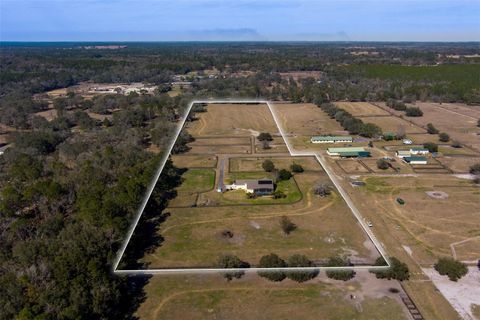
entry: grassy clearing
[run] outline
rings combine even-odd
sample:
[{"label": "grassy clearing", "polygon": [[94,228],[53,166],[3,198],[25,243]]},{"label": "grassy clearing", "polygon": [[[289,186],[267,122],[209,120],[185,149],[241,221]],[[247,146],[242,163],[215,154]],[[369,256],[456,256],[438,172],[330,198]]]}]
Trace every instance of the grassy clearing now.
[{"label": "grassy clearing", "polygon": [[217,163],[217,157],[213,155],[194,155],[182,154],[180,155],[172,155],[171,158],[175,166],[179,168],[193,168],[197,167],[206,168],[214,168]]},{"label": "grassy clearing", "polygon": [[[272,161],[276,168],[290,170],[290,166],[294,163],[298,164],[302,166],[304,170],[309,171],[321,171],[322,169],[320,165],[317,160],[313,157],[299,157],[277,158],[273,157],[268,159]],[[230,158],[230,172],[249,171],[256,171],[263,172],[262,164],[267,158]]]},{"label": "grassy clearing", "polygon": [[392,192],[393,188],[384,178],[373,177],[369,177],[365,179],[366,184],[365,189],[370,192],[386,194]]},{"label": "grassy clearing", "polygon": [[301,319],[387,319],[398,320],[406,318],[401,304],[390,297],[372,298],[368,297],[362,300],[351,300],[347,297],[352,293],[356,294],[362,287],[354,287],[349,281],[348,285],[343,283],[333,284],[321,282],[302,284],[297,284],[287,280],[280,283],[267,282],[252,275],[238,281],[226,282],[217,275],[181,277],[177,276],[153,278],[146,288],[148,298],[139,309],[137,315],[141,320],[174,319],[291,319],[292,314]]},{"label": "grassy clearing", "polygon": [[[252,200],[246,199],[244,191],[238,191],[239,199],[229,200],[233,203],[251,201],[245,205],[227,206],[219,206],[221,199],[211,198],[208,205],[189,208],[167,208],[171,215],[160,227],[159,234],[166,240],[154,252],[146,255],[144,261],[149,262],[151,268],[196,266],[211,267],[221,253],[231,253],[253,264],[257,264],[261,256],[275,251],[285,258],[295,253],[305,254],[313,260],[323,259],[333,255],[354,253],[356,259],[362,259],[368,263],[373,263],[377,256],[362,244],[368,240],[348,208],[337,193],[333,192],[330,196],[323,198],[313,195],[312,188],[316,182],[329,180],[323,173],[311,174],[296,174],[297,187],[292,179],[282,182],[279,187],[292,195],[297,195],[296,190],[301,190],[303,197],[297,201],[292,201],[293,197],[275,200],[261,197]],[[280,225],[280,216],[287,216],[299,227],[288,236],[283,235]],[[206,196],[222,196],[222,194],[213,191],[201,194],[198,203],[202,203]],[[230,230],[234,237],[228,238],[221,235],[223,230]],[[256,201],[266,201],[261,205],[248,205],[258,203]],[[286,188],[296,188],[293,192]],[[223,195],[237,193],[228,192]],[[278,202],[286,201],[283,205]]]},{"label": "grassy clearing", "polygon": [[213,189],[215,180],[215,171],[211,169],[188,169],[182,176],[183,181],[181,185],[177,189],[178,192],[190,193],[195,192],[205,192]]}]

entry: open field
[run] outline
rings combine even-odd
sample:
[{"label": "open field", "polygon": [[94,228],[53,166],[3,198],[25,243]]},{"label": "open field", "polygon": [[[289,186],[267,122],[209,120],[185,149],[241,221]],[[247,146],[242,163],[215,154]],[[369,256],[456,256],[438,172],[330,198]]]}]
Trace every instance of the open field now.
[{"label": "open field", "polygon": [[207,107],[207,112],[197,113],[198,120],[193,122],[188,125],[188,132],[194,136],[199,136],[206,135],[210,136],[255,135],[261,132],[268,132],[272,134],[277,134],[278,130],[267,106],[264,104],[209,104]]},{"label": "open field", "polygon": [[[284,129],[290,144],[298,151],[317,151],[324,150],[329,147],[338,147],[345,146],[348,144],[313,144],[309,141],[313,135],[348,135],[348,132],[343,129],[337,121],[330,119],[328,115],[315,105],[310,103],[274,103],[274,107],[281,123]],[[366,146],[366,142],[361,143],[349,143],[355,146]]]},{"label": "open field", "polygon": [[[211,197],[208,207],[199,206],[192,208],[169,208],[170,217],[160,226],[159,232],[164,239],[162,245],[153,253],[145,256],[144,261],[148,263],[150,268],[193,266],[207,267],[213,265],[221,253],[234,254],[253,265],[257,264],[261,256],[273,252],[287,256],[296,253],[305,254],[313,260],[322,260],[332,255],[349,255],[354,262],[371,264],[378,255],[348,209],[336,193],[323,199],[313,195],[311,188],[321,177],[312,174],[302,173],[295,176],[296,184],[304,196],[298,199],[296,185],[288,181],[280,183],[279,188],[288,194],[287,198],[275,200],[267,198],[247,199],[244,192],[227,192],[223,194],[215,192],[201,194],[199,202],[205,201],[205,197]],[[280,216],[288,216],[298,228],[287,237],[282,233],[279,223]],[[236,176],[243,178],[265,176],[261,173],[248,173]],[[233,234],[233,238],[225,238],[220,234],[225,230],[230,230]],[[244,205],[218,206],[219,202]],[[352,232],[352,228],[357,228],[358,232]],[[215,196],[224,198],[215,200]],[[323,180],[328,181],[326,175]]]},{"label": "open field", "polygon": [[336,102],[335,105],[344,110],[357,117],[362,116],[388,116],[389,113],[382,109],[370,103],[366,102]]},{"label": "open field", "polygon": [[407,134],[412,133],[426,133],[426,130],[410,123],[400,118],[393,116],[380,116],[376,117],[357,117],[366,123],[372,123],[377,125],[381,128],[383,132],[397,132],[400,127],[403,127]]},{"label": "open field", "polygon": [[345,173],[350,174],[367,173],[370,171],[356,159],[345,159],[343,160],[337,160],[336,163]]},{"label": "open field", "polygon": [[[376,279],[367,273],[362,272],[357,275],[357,279],[345,282],[328,280],[322,272],[317,279],[301,284],[288,280],[278,283],[272,283],[260,278],[254,274],[248,274],[239,280],[227,282],[218,275],[154,277],[146,287],[147,299],[140,307],[137,313],[137,317],[144,320],[175,319],[290,319],[293,313],[301,319],[356,319],[360,320],[379,319],[390,319],[394,320],[409,319],[406,313],[406,308],[399,300],[398,294],[390,293],[388,288],[396,288],[401,289],[397,282]],[[351,299],[352,294],[356,299]]]},{"label": "open field", "polygon": [[[421,177],[373,177],[364,179],[367,184],[364,188],[357,188],[353,194],[357,201],[362,198],[363,202],[357,202],[374,219],[379,219],[398,227],[397,231],[401,234],[401,242],[411,248],[415,260],[420,264],[429,265],[433,263],[438,256],[451,255],[451,249],[450,244],[480,235],[480,203],[478,199],[480,195],[480,189],[467,180],[463,180],[447,175],[425,175]],[[480,254],[480,246],[469,252],[463,252],[458,255],[459,260],[470,260],[477,259]],[[428,196],[425,191],[442,191],[448,194],[448,199],[435,199]],[[405,205],[399,205],[396,201],[397,196],[405,200]]]},{"label": "open field", "polygon": [[[289,170],[291,165],[294,163],[298,164],[302,166],[304,170],[309,171],[323,171],[320,165],[317,160],[313,157],[272,157],[268,159],[274,163],[276,168],[285,169]],[[263,172],[262,164],[266,158],[230,158],[230,168],[229,166],[231,172],[242,171],[259,171]]]},{"label": "open field", "polygon": [[468,173],[471,166],[477,163],[480,163],[480,157],[464,157],[456,156],[454,157],[450,156],[446,156],[436,159],[442,164],[447,167],[455,173]]},{"label": "open field", "polygon": [[216,154],[247,154],[251,153],[251,145],[192,145],[189,154],[191,155],[195,154],[199,155]]},{"label": "open field", "polygon": [[461,105],[457,105],[451,110],[444,104],[416,102],[416,104],[424,113],[422,117],[412,117],[408,119],[419,125],[424,126],[431,122],[441,132],[445,132],[449,134],[452,140],[455,139],[466,145],[471,147],[480,152],[480,136],[477,134],[480,133],[480,128],[476,126],[479,117],[476,116],[476,111],[472,110],[470,115],[467,111],[467,107],[462,107]]},{"label": "open field", "polygon": [[192,155],[179,154],[175,155],[172,155],[171,158],[175,166],[181,168],[198,168],[196,167],[205,168],[212,168],[216,166],[217,160],[217,156],[207,155]]},{"label": "open field", "polygon": [[[319,183],[332,184],[315,157],[289,157],[283,139],[276,134],[277,129],[267,130],[275,136],[270,148],[257,154],[257,147],[251,156],[246,157],[245,152],[251,148],[253,130],[265,132],[260,126],[274,121],[272,115],[269,120],[262,105],[209,105],[206,111],[197,115],[200,119],[186,126],[187,130],[194,133],[195,141],[187,145],[191,148],[183,154],[172,156],[174,163],[187,169],[182,175],[182,182],[177,189],[177,195],[166,209],[168,215],[158,228],[158,234],[162,240],[162,244],[141,259],[151,268],[212,267],[221,254],[233,254],[255,266],[263,255],[274,252],[287,257],[293,254],[303,254],[320,265],[329,257],[338,255],[349,257],[354,264],[371,265],[380,254],[368,238],[339,194],[333,189],[330,195],[322,198],[314,194],[313,187]],[[215,176],[225,169],[223,180],[227,185],[238,179],[249,179],[274,178],[273,174],[262,171],[261,164],[266,159],[272,159],[279,169],[288,168],[294,162],[304,166],[305,172],[296,174],[288,180],[276,181],[275,188],[286,197],[260,196],[250,199],[243,190],[220,192],[213,188]],[[286,237],[280,226],[281,216],[286,216],[298,227]],[[218,133],[230,127],[242,134],[232,137],[231,133],[224,135]],[[275,156],[275,146],[285,148],[281,157]],[[248,109],[248,117],[234,115],[238,109],[241,114]],[[197,127],[204,120],[205,128]],[[214,118],[225,116],[230,119]],[[226,229],[231,236],[225,236]],[[222,110],[226,106],[228,113]],[[213,129],[221,127],[219,131]]]},{"label": "open field", "polygon": [[197,137],[194,141],[189,144],[191,146],[200,146],[223,145],[227,146],[234,145],[246,145],[250,146],[251,144],[251,139],[248,137]]},{"label": "open field", "polygon": [[326,134],[337,134],[345,132],[341,126],[333,119],[330,119],[327,114],[315,105],[310,103],[301,103],[297,104],[289,103],[274,103],[275,109],[284,128],[287,134],[308,136],[309,138],[313,135]]},{"label": "open field", "polygon": [[[384,170],[377,167],[377,159],[365,158],[366,159],[362,159],[358,160],[360,161],[369,168],[372,172],[379,173],[394,173],[395,171],[392,167],[388,167],[390,168]],[[398,167],[398,159],[395,159],[395,162],[388,162],[394,167]]]}]

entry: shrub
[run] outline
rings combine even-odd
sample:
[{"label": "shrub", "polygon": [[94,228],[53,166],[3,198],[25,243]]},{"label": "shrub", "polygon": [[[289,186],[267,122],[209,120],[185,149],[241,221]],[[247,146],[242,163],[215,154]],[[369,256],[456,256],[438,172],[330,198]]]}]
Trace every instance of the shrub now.
[{"label": "shrub", "polygon": [[382,133],[382,131],[380,127],[374,124],[370,123],[366,123],[362,125],[361,126],[359,132],[360,135],[370,138],[380,136]]},{"label": "shrub", "polygon": [[318,195],[322,197],[328,196],[331,193],[330,186],[324,183],[319,183],[315,185],[313,189],[314,194]]},{"label": "shrub", "polygon": [[423,113],[420,108],[416,107],[409,107],[404,111],[406,112],[405,114],[410,117],[418,117],[423,116]]},{"label": "shrub", "polygon": [[448,142],[450,139],[449,135],[446,133],[443,132],[439,134],[439,140],[442,142]]},{"label": "shrub", "polygon": [[[249,264],[248,263],[241,260],[236,256],[227,254],[229,255],[221,255],[217,261],[217,267],[220,268],[249,268]],[[240,278],[244,275],[244,271],[230,271],[228,272],[224,272],[223,275],[228,281],[232,280],[234,278]]]},{"label": "shrub", "polygon": [[[284,260],[277,255],[272,253],[273,254],[266,255],[261,258],[258,267],[263,268],[282,268],[287,266]],[[286,278],[286,274],[282,271],[275,271],[258,271],[258,275],[267,279],[271,281],[279,282]]]},{"label": "shrub", "polygon": [[285,169],[281,169],[278,173],[278,179],[281,181],[285,180],[289,180],[292,176],[291,172]]},{"label": "shrub", "polygon": [[376,163],[378,168],[384,170],[388,169],[390,165],[385,159],[378,159]]},{"label": "shrub", "polygon": [[268,141],[272,141],[273,139],[270,133],[264,132],[263,132],[259,134],[257,138],[260,141],[264,141],[264,140]]},{"label": "shrub", "polygon": [[439,132],[434,126],[432,123],[428,123],[427,126],[427,132],[430,134],[438,134]]},{"label": "shrub", "polygon": [[277,199],[286,198],[286,194],[281,191],[278,190],[274,192],[273,193],[272,195],[274,199]]},{"label": "shrub", "polygon": [[403,111],[407,108],[404,102],[393,99],[388,99],[386,103],[386,105],[394,109],[395,110],[399,111]]},{"label": "shrub", "polygon": [[472,165],[470,168],[469,172],[472,174],[476,175],[480,175],[480,163],[475,163],[477,164]]},{"label": "shrub", "polygon": [[[351,279],[355,276],[355,272],[352,270],[328,270],[327,272],[326,270],[327,277],[337,280],[341,280],[346,281]],[[348,259],[343,259],[339,257],[331,257],[328,261],[326,266],[331,267],[335,267],[350,266],[352,265]]]},{"label": "shrub", "polygon": [[275,168],[275,167],[272,161],[267,159],[268,160],[265,160],[262,164],[262,168],[267,172],[272,172]]},{"label": "shrub", "polygon": [[271,148],[270,145],[270,144],[268,140],[262,140],[261,142],[261,146],[263,150],[266,150]]},{"label": "shrub", "polygon": [[462,148],[462,147],[461,143],[457,140],[453,140],[451,146],[455,148]]},{"label": "shrub", "polygon": [[457,281],[468,273],[468,269],[466,265],[459,261],[447,257],[445,258],[440,258],[434,266],[435,270],[441,275],[447,275],[451,281]]},{"label": "shrub", "polygon": [[[375,274],[377,278],[382,279],[395,279],[400,281],[409,280],[409,270],[407,265],[394,257],[390,257],[391,266],[388,270],[370,270],[370,272]],[[376,261],[375,265],[380,266],[386,265],[384,260],[383,257],[378,257]]]},{"label": "shrub", "polygon": [[285,235],[288,235],[298,227],[287,217],[286,216],[282,216],[280,220],[280,225]]},{"label": "shrub", "polygon": [[303,167],[301,165],[294,163],[290,166],[291,171],[296,173],[300,173],[304,171]]},{"label": "shrub", "polygon": [[438,152],[438,145],[434,143],[428,142],[426,143],[424,143],[423,146],[424,148],[428,149],[430,153],[433,153]]},{"label": "shrub", "polygon": [[[286,276],[290,279],[299,283],[307,281],[312,279],[316,277],[319,273],[318,268],[313,270],[302,270],[290,271],[286,272]],[[300,254],[296,254],[289,257],[287,261],[288,267],[314,267],[314,263],[305,256]]]}]

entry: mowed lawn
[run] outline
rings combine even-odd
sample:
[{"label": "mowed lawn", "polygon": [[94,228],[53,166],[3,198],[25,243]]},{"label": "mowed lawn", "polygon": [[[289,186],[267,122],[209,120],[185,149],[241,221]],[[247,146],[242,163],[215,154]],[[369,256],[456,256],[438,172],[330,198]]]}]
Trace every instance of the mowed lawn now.
[{"label": "mowed lawn", "polygon": [[197,168],[193,169],[189,169],[184,173],[182,175],[182,183],[177,189],[178,192],[181,193],[205,192],[213,189],[215,181],[215,171],[212,169],[202,169]]}]

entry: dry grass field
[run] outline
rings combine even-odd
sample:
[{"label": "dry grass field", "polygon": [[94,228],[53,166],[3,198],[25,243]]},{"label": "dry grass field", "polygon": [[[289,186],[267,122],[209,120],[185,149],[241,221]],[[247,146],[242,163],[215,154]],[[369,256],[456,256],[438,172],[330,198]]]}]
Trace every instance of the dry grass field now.
[{"label": "dry grass field", "polygon": [[247,137],[199,137],[197,136],[195,140],[188,145],[193,146],[203,146],[208,145],[206,146],[217,145],[223,145],[227,146],[234,145],[246,145],[250,146],[251,144],[251,138]]},{"label": "dry grass field", "polygon": [[[357,188],[352,194],[357,199],[359,206],[364,208],[365,213],[375,220],[380,220],[394,227],[400,235],[399,242],[411,248],[415,260],[422,265],[431,265],[438,256],[448,256],[452,254],[450,244],[480,236],[480,201],[480,189],[467,180],[463,180],[447,175],[423,175],[419,177],[376,177],[366,178],[367,185],[363,188]],[[468,260],[477,259],[480,254],[480,246],[471,251],[458,253],[459,260]],[[436,199],[427,195],[426,191],[441,191],[447,193],[448,199]],[[401,205],[396,202],[397,196],[405,200],[405,205]],[[375,230],[382,232],[380,228]]]},{"label": "dry grass field", "polygon": [[[273,157],[269,159],[274,163],[276,168],[285,169],[290,170],[290,166],[294,163],[301,165],[305,171],[323,171],[323,170],[317,160],[313,157]],[[263,172],[262,164],[265,158],[230,158],[230,165],[229,169],[231,172],[242,171],[256,171]]]},{"label": "dry grass field", "polygon": [[336,161],[336,163],[345,173],[350,174],[368,173],[370,171],[356,159],[343,159],[345,160],[340,160]]},{"label": "dry grass field", "polygon": [[217,162],[217,157],[213,155],[192,155],[179,154],[170,156],[172,161],[174,165],[180,168],[188,168],[186,167],[194,168],[198,167],[211,168],[215,167]]},{"label": "dry grass field", "polygon": [[244,104],[211,104],[207,106],[207,112],[199,113],[197,115],[199,119],[193,122],[188,125],[188,131],[194,136],[224,136],[241,135],[246,136],[263,132],[268,132],[272,134],[278,134],[278,130],[272,117],[267,105],[263,104],[254,105]]},{"label": "dry grass field", "polygon": [[426,130],[422,128],[412,124],[398,117],[392,116],[380,116],[376,117],[357,117],[366,123],[372,123],[377,125],[385,132],[397,132],[400,127],[403,127],[407,134],[412,133],[426,133]]},{"label": "dry grass field", "polygon": [[[227,282],[218,275],[174,275],[166,277],[153,277],[146,288],[147,298],[139,308],[136,315],[142,320],[199,319],[291,319],[292,314],[301,319],[343,319],[350,320],[389,319],[394,320],[409,319],[403,305],[399,300],[398,294],[393,294],[388,291],[390,287],[401,289],[397,282],[376,279],[371,275],[362,272],[357,275],[357,279],[345,282],[328,280],[323,273],[316,279],[303,284],[299,284],[286,279],[280,283],[272,283],[260,278],[254,274],[247,274],[242,279]],[[357,298],[351,299],[351,294]]]},{"label": "dry grass field", "polygon": [[[270,149],[260,150],[258,143],[252,155],[246,156],[246,151],[250,152],[254,131],[276,133],[277,129],[264,130],[263,125],[276,124],[265,105],[209,105],[206,112],[197,114],[200,119],[188,125],[187,130],[195,136],[195,141],[189,144],[190,149],[184,154],[171,156],[175,164],[188,169],[182,176],[183,181],[177,189],[178,194],[166,210],[170,215],[159,225],[158,233],[163,239],[161,245],[144,256],[143,260],[150,268],[181,267],[212,267],[221,254],[231,253],[255,266],[262,256],[274,252],[286,257],[297,253],[302,254],[319,263],[334,255],[348,256],[356,264],[372,264],[379,254],[339,194],[334,189],[331,195],[324,198],[315,195],[312,188],[318,183],[332,184],[314,157],[289,157],[283,139],[275,134]],[[256,179],[273,176],[262,170],[261,164],[266,159],[271,159],[278,167],[287,169],[294,162],[304,166],[305,172],[296,174],[288,180],[276,182],[276,190],[282,192],[287,196],[278,199],[267,197],[248,198],[243,190],[218,192],[213,184],[223,165],[225,169],[223,181],[228,184],[237,179]],[[279,219],[285,215],[298,227],[287,237],[281,229]],[[228,237],[221,233],[227,230],[233,235]],[[233,138],[229,128],[236,132]],[[283,154],[277,156],[278,148]],[[229,132],[221,136],[222,131]]]},{"label": "dry grass field", "polygon": [[334,120],[329,118],[328,115],[315,105],[310,103],[301,103],[297,104],[283,103],[274,103],[274,107],[285,130],[286,134],[300,136],[308,136],[308,140],[312,135],[327,134],[339,134],[345,132],[341,126]]},{"label": "dry grass field", "polygon": [[190,150],[188,154],[196,154],[200,155],[213,154],[251,154],[251,145],[192,145]]},{"label": "dry grass field", "polygon": [[443,156],[445,157],[438,158],[438,161],[451,170],[455,173],[468,173],[471,166],[477,163],[480,163],[480,157],[468,157],[454,156],[456,157],[450,156]]},{"label": "dry grass field", "polygon": [[[171,216],[159,227],[159,232],[164,239],[162,245],[154,252],[145,256],[143,261],[148,263],[150,268],[207,266],[212,266],[221,254],[234,254],[253,265],[257,264],[261,256],[273,252],[287,257],[296,253],[305,254],[311,259],[320,261],[332,255],[349,255],[354,262],[371,264],[379,256],[339,195],[335,193],[323,199],[313,195],[312,186],[319,181],[328,181],[327,177],[320,173],[313,174],[309,172],[296,175],[295,180],[303,195],[301,199],[292,203],[272,204],[272,200],[262,200],[264,204],[246,199],[243,191],[240,200],[242,205],[230,205],[226,206],[210,205],[204,207],[184,208],[167,208]],[[281,216],[288,216],[298,228],[288,236],[283,235],[279,222]],[[224,196],[234,204],[239,200],[232,198],[236,193],[225,192]],[[228,238],[222,236],[223,230],[230,230],[234,237]],[[212,192],[212,196],[223,194]]]},{"label": "dry grass field", "polygon": [[[480,136],[477,134],[480,133],[480,128],[476,126],[478,119],[478,112],[469,108],[457,104],[453,106],[442,104],[417,102],[416,104],[424,113],[422,117],[412,117],[408,119],[419,125],[424,126],[428,123],[432,123],[439,131],[448,133],[452,139],[458,140],[466,145],[471,147],[480,152]],[[452,110],[448,109],[452,106]]]},{"label": "dry grass field", "polygon": [[[252,137],[261,132],[278,133],[267,106],[231,106],[210,105],[205,113],[198,114],[200,118],[186,127],[197,139],[186,154],[172,156],[174,163],[189,168],[211,168],[188,171],[179,193],[166,210],[170,214],[157,230],[163,241],[160,246],[143,257],[149,268],[212,266],[221,254],[233,254],[255,266],[262,255],[274,252],[285,258],[296,253],[304,254],[319,264],[330,255],[347,255],[356,263],[371,263],[379,255],[337,192],[325,198],[313,195],[313,185],[330,180],[311,157],[290,157],[259,149],[257,140],[251,155],[244,149],[251,146]],[[390,169],[383,171],[376,168],[376,159],[383,156],[392,156],[397,148],[408,148],[398,144],[389,150],[383,148],[384,144],[375,142],[371,159],[362,159],[365,165],[354,159],[326,159],[364,217],[373,223],[372,230],[389,254],[407,263],[411,272],[411,279],[402,285],[417,305],[425,319],[458,319],[458,315],[433,284],[421,271],[421,267],[430,267],[439,256],[455,256],[460,260],[471,261],[480,257],[480,189],[467,180],[457,178],[450,174],[428,173],[447,166],[460,173],[473,161],[475,152],[467,148],[456,149],[441,144],[441,153],[453,155],[440,157],[426,166],[410,166],[397,159],[393,164],[402,168],[398,174]],[[355,280],[344,283],[326,279],[323,272],[318,278],[305,284],[297,284],[287,280],[280,283],[268,282],[250,273],[241,279],[227,282],[218,275],[153,277],[146,288],[147,297],[138,310],[139,319],[213,319],[230,318],[255,319],[290,319],[292,314],[305,319],[407,319],[404,306],[398,302],[398,295],[387,292],[390,286],[399,286],[398,282],[374,279],[370,274],[359,272]],[[242,191],[219,193],[211,188],[213,167],[218,178],[219,165],[225,160],[225,181],[248,178],[259,178],[269,175],[261,170],[261,162],[269,157],[278,168],[287,168],[294,160],[308,170],[277,186],[289,195],[280,200],[264,197],[249,200]],[[279,104],[273,106],[296,150],[324,150],[326,145],[310,145],[310,135],[342,132],[342,128],[313,104]],[[364,117],[365,122],[378,121],[385,131],[396,131],[398,124],[406,121],[392,116]],[[278,221],[284,215],[297,225],[297,229],[286,237],[282,232]],[[438,135],[412,133],[415,143],[438,142]],[[428,191],[440,191],[449,195],[444,199],[436,199],[428,195]],[[366,181],[366,186],[353,188],[348,182],[353,179]],[[368,112],[376,106],[366,104],[359,107],[358,112]],[[279,137],[275,137],[274,146],[285,148]],[[396,197],[406,200],[404,205],[397,204]],[[224,237],[225,229],[232,233],[231,237]],[[349,298],[352,293],[358,296],[357,300]],[[215,142],[213,148],[209,142],[212,136]]]},{"label": "dry grass field", "polygon": [[388,116],[389,113],[382,109],[370,103],[366,102],[336,102],[335,105],[344,110],[350,113],[354,116]]}]

